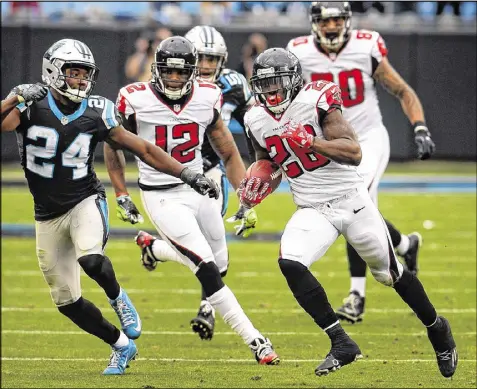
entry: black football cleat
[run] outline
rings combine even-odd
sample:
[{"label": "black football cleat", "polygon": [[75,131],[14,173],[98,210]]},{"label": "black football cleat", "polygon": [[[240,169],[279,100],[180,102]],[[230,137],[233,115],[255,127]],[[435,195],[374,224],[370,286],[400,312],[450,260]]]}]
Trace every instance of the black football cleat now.
[{"label": "black football cleat", "polygon": [[409,271],[415,275],[417,275],[418,269],[418,256],[419,250],[422,244],[422,236],[418,232],[414,232],[410,234],[409,233],[408,237],[410,241],[409,249],[403,256],[406,266]]},{"label": "black football cleat", "polygon": [[341,320],[345,320],[353,324],[357,322],[361,322],[363,320],[364,312],[365,298],[360,296],[357,291],[351,291],[348,297],[343,300],[343,304],[336,312],[337,317]]},{"label": "black football cleat", "polygon": [[347,340],[334,345],[333,344],[330,351],[327,355],[325,359],[315,370],[315,374],[318,376],[326,375],[339,369],[344,366],[349,364],[359,359],[363,358],[360,350],[358,346],[352,339],[348,338]]},{"label": "black football cleat", "polygon": [[444,377],[448,378],[453,376],[457,367],[458,361],[458,355],[455,342],[453,338],[449,322],[443,316],[438,316],[437,321],[433,326],[427,329],[429,339],[434,349],[439,369],[441,373]]},{"label": "black football cleat", "polygon": [[202,302],[199,309],[197,316],[191,320],[190,324],[193,331],[199,334],[199,337],[203,340],[211,340],[213,336],[215,323],[214,310],[210,303],[206,302]]}]

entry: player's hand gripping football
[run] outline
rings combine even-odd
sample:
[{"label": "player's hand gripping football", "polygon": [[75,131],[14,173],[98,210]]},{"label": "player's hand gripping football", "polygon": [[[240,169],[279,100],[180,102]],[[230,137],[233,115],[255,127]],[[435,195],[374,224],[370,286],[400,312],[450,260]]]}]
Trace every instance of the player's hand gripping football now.
[{"label": "player's hand gripping football", "polygon": [[129,195],[121,195],[116,198],[117,203],[116,210],[116,214],[119,219],[126,222],[130,222],[132,224],[141,223],[141,224],[145,221]]},{"label": "player's hand gripping football", "polygon": [[305,148],[309,148],[313,145],[314,139],[313,135],[309,134],[305,129],[302,124],[289,124],[280,136],[282,139],[286,139],[292,141],[301,147]]},{"label": "player's hand gripping football", "polygon": [[258,220],[256,212],[253,208],[249,208],[242,204],[241,204],[237,212],[231,217],[225,220],[230,223],[234,223],[240,220],[240,224],[234,226],[235,231],[236,230],[235,234],[238,236],[242,236],[246,238],[252,233],[252,229],[255,228],[256,224]]},{"label": "player's hand gripping football", "polygon": [[180,177],[182,181],[189,185],[197,192],[202,195],[207,195],[211,198],[219,199],[218,198],[220,194],[220,189],[216,182],[206,177],[202,174],[197,173],[186,167],[181,173]]},{"label": "player's hand gripping football", "polygon": [[38,83],[34,84],[24,84],[16,86],[12,89],[11,94],[19,96],[23,99],[25,103],[30,103],[35,101],[39,101],[46,97],[48,89],[45,85]]},{"label": "player's hand gripping football", "polygon": [[417,124],[414,128],[415,138],[415,142],[417,146],[417,155],[418,159],[425,160],[431,157],[435,150],[435,145],[432,139],[431,140],[431,135],[427,127],[423,124]]},{"label": "player's hand gripping football", "polygon": [[237,194],[242,205],[243,203],[246,207],[251,208],[261,203],[261,202],[271,191],[270,185],[268,182],[264,182],[258,177],[251,177],[250,179],[245,178],[241,181]]}]

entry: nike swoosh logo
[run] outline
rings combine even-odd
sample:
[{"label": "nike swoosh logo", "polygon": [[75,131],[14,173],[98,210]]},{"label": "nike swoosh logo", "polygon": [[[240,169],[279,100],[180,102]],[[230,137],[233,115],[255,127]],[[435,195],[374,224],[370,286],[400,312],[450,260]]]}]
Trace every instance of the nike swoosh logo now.
[{"label": "nike swoosh logo", "polygon": [[137,326],[133,329],[136,331],[140,332],[141,330],[142,325],[140,317],[138,315],[138,322]]},{"label": "nike swoosh logo", "polygon": [[365,206],[363,206],[363,207],[356,210],[353,210],[353,213],[356,214],[361,211],[361,210],[365,208]]}]

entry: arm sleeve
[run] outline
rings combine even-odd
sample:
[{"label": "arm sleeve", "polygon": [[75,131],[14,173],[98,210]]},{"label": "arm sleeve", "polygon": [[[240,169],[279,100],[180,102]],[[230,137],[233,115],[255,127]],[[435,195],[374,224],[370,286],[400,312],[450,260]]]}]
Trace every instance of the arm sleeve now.
[{"label": "arm sleeve", "polygon": [[122,124],[122,120],[116,107],[113,102],[108,99],[104,98],[104,107],[101,114],[101,119],[98,126],[99,134],[99,140],[102,141],[108,137],[111,129],[118,127]]},{"label": "arm sleeve", "polygon": [[102,119],[105,126],[108,130],[117,127],[121,124],[121,120],[118,109],[117,108],[110,100],[104,98],[105,102],[105,106],[102,113]]}]

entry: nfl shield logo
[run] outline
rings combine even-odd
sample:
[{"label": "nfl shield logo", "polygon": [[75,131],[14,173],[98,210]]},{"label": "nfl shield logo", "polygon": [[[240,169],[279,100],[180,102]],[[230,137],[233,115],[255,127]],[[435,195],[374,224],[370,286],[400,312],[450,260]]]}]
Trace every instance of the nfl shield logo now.
[{"label": "nfl shield logo", "polygon": [[69,120],[66,116],[63,116],[61,119],[61,123],[64,125],[68,124]]},{"label": "nfl shield logo", "polygon": [[175,104],[173,107],[174,112],[179,112],[181,110],[181,106],[179,104]]}]

